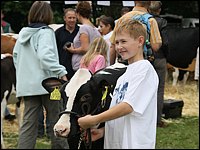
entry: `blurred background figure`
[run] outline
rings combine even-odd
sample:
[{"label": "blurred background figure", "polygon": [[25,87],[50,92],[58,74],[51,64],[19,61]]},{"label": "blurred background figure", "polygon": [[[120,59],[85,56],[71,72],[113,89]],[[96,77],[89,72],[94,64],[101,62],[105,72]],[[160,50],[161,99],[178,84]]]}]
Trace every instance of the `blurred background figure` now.
[{"label": "blurred background figure", "polygon": [[90,45],[86,54],[82,57],[80,65],[80,68],[87,68],[93,74],[99,70],[100,70],[106,67],[107,65],[107,56],[108,46],[107,42],[102,38],[104,37],[98,37],[100,38],[96,38]]},{"label": "blurred background figure", "polygon": [[110,38],[113,32],[114,26],[115,26],[114,19],[111,17],[110,16],[108,17],[104,15],[100,17],[99,22],[99,30],[104,39],[108,44],[107,57],[108,62],[107,66],[111,65],[110,64],[110,47],[111,45]]},{"label": "blurred background figure", "polygon": [[162,44],[158,51],[155,51],[154,54],[154,59],[155,57],[154,63],[154,67],[158,75],[159,79],[159,83],[157,95],[157,126],[160,127],[165,127],[166,125],[166,124],[162,119],[162,114],[164,98],[165,79],[167,67],[166,68],[167,64],[166,58],[167,56],[168,46],[167,29],[167,20],[161,17],[160,16],[161,9],[162,5],[161,1],[151,1],[151,3],[148,10],[153,16],[156,20],[158,24],[158,26],[162,40]]},{"label": "blurred background figure", "polygon": [[[131,10],[127,7],[123,7],[121,10],[121,16],[122,16],[130,11]],[[116,23],[118,20],[118,19],[114,21],[115,25]]]},{"label": "blurred background figure", "polygon": [[70,42],[73,43],[73,41],[79,30],[79,25],[78,27],[77,22],[76,11],[72,8],[68,8],[64,10],[64,15],[63,17],[64,25],[56,30],[55,32],[57,45],[59,57],[59,61],[61,65],[65,66],[66,69],[68,73],[67,76],[69,80],[71,79],[75,72],[74,71],[72,68],[72,62],[71,64],[72,58],[72,53],[68,51],[64,48],[64,46],[66,42]]},{"label": "blurred background figure", "polygon": [[17,149],[33,149],[35,148],[38,132],[38,120],[40,111],[43,105],[44,106],[48,117],[50,126],[49,127],[51,143],[51,149],[69,149],[69,147],[67,139],[55,136],[54,133],[53,128],[55,124],[59,119],[59,115],[62,110],[60,107],[60,100],[52,100],[50,97],[50,93],[47,92],[41,84],[43,80],[48,78],[53,77],[59,78],[66,81],[68,80],[66,76],[67,72],[64,66],[59,64],[59,58],[58,54],[56,41],[55,34],[54,30],[47,26],[52,23],[54,18],[52,9],[50,4],[45,1],[35,1],[32,5],[29,11],[28,16],[28,26],[21,29],[18,39],[13,50],[13,60],[16,70],[16,78],[17,82],[16,89],[16,97],[23,97],[24,106],[22,127],[20,127],[18,141],[18,145]]},{"label": "blurred background figure", "polygon": [[2,10],[1,11],[1,33],[14,33],[14,32],[11,27],[11,24],[4,20],[3,21],[4,15],[4,14]]},{"label": "blurred background figure", "polygon": [[70,45],[72,46],[66,49],[72,53],[73,53],[72,58],[72,65],[73,69],[75,72],[79,69],[80,65],[80,61],[83,55],[86,53],[89,46],[92,41],[96,38],[101,36],[101,35],[97,28],[93,24],[90,20],[92,9],[90,3],[87,1],[79,1],[76,7],[76,12],[78,21],[81,23],[79,31],[75,37],[73,41],[73,44]]}]

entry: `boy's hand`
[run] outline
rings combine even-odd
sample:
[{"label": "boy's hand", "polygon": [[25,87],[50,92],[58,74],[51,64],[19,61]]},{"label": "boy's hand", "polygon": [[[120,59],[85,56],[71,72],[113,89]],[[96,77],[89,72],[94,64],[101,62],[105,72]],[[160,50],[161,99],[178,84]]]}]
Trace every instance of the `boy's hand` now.
[{"label": "boy's hand", "polygon": [[78,123],[81,128],[86,129],[96,125],[95,121],[94,116],[88,115],[85,116],[78,119]]}]

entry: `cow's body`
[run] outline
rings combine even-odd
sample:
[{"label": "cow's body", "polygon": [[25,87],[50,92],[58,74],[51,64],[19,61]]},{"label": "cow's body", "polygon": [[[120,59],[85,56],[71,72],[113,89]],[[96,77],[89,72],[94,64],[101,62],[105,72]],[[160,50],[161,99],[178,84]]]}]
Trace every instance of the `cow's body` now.
[{"label": "cow's body", "polygon": [[8,53],[12,54],[14,46],[16,42],[17,36],[18,38],[17,34],[13,34],[7,33],[5,34],[1,34],[1,54]]},{"label": "cow's body", "polygon": [[[15,113],[17,117],[19,127],[21,126],[21,122],[20,103],[20,99],[17,99],[16,96],[15,85],[16,87],[16,73],[12,57],[7,57],[3,59],[1,59],[1,113],[1,126],[2,126],[4,115],[7,104],[16,104],[16,108]],[[12,37],[14,35],[4,34],[2,35],[1,36],[1,54],[8,53],[12,54],[15,42],[16,42],[16,38]],[[1,129],[2,144],[3,146],[3,140],[2,131]],[[7,93],[6,95],[4,94]]]},{"label": "cow's body", "polygon": [[[106,68],[98,72],[92,76],[88,75],[87,78],[82,85],[77,85],[79,86],[75,92],[75,96],[71,99],[69,96],[68,100],[66,110],[74,112],[79,115],[83,116],[87,114],[98,114],[108,109],[110,105],[110,102],[112,98],[111,94],[112,94],[118,78],[125,72],[126,68],[123,64],[118,67],[116,66],[117,64],[114,65]],[[63,114],[54,127],[55,134],[56,134],[60,136],[68,136],[70,148],[75,148],[75,150],[78,146],[80,135],[76,136],[79,131],[79,127],[77,123],[77,117],[72,114],[70,116],[70,123],[69,120],[69,114]],[[97,148],[103,148],[103,138],[93,143],[92,148],[96,149]],[[74,82],[74,77],[73,77],[67,86],[63,89],[65,89],[65,94],[68,96],[71,91],[73,90],[69,90],[68,85],[70,86],[70,89],[72,88],[72,85],[69,85],[70,84],[70,82]],[[99,127],[105,125],[101,123]],[[81,74],[79,74],[79,78],[81,78]],[[105,102],[101,100],[105,98]],[[76,87],[75,83],[74,85],[73,83],[74,88]],[[89,72],[87,69],[86,74]],[[68,104],[72,105],[74,106],[68,106],[70,105]],[[78,78],[75,78],[76,79],[78,80]],[[77,72],[76,74],[74,76],[76,76]]]},{"label": "cow's body", "polygon": [[[192,67],[195,61],[195,58],[197,53],[197,49],[199,45],[199,27],[194,28],[194,27],[187,28],[175,27],[170,27],[166,30],[168,30],[167,34],[168,34],[169,48],[169,52],[167,56],[167,61],[170,65],[168,66],[173,66],[175,70],[175,71],[173,74],[173,85],[176,85],[176,83],[178,79],[180,80],[184,79],[184,82],[186,82],[189,72],[186,71],[194,71],[194,67]],[[182,73],[184,72],[188,72],[186,74]]]},{"label": "cow's body", "polygon": [[[2,126],[4,115],[4,114],[7,104],[11,104],[16,103],[16,109],[15,113],[17,117],[18,121],[19,127],[21,126],[21,121],[20,104],[20,100],[15,97],[16,95],[15,87],[16,83],[15,68],[14,66],[12,57],[7,57],[1,60],[1,112],[2,110],[1,119],[1,126]],[[7,93],[5,97],[5,93],[7,90],[8,94]],[[1,134],[2,134],[2,130],[1,129]],[[0,136],[4,137],[2,135]],[[3,137],[2,139],[3,142]]]}]

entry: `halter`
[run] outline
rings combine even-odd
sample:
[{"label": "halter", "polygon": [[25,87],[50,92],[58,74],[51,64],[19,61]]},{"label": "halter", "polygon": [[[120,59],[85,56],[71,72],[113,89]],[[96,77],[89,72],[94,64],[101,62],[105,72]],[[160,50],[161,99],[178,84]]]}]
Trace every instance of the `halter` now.
[{"label": "halter", "polygon": [[[89,114],[91,107],[89,103],[90,102],[85,102],[81,105],[81,109],[83,113],[82,115],[81,115],[76,112],[72,111],[62,111],[59,115],[60,118],[61,116],[61,115],[65,114],[69,114],[73,115],[77,118],[83,117],[84,116],[88,114]],[[92,115],[96,113],[101,106],[103,108],[105,106],[107,94],[107,89],[106,92],[106,97],[104,93],[102,99],[99,103],[98,103],[96,108],[90,113]],[[91,149],[92,147],[91,135],[91,131],[89,127],[87,130],[86,128],[86,135],[88,135],[88,142],[84,141],[85,148],[87,149]],[[81,132],[79,141],[78,145],[78,149],[80,149],[81,142],[83,141],[84,135],[85,130],[83,129]]]},{"label": "halter", "polygon": [[[97,113],[100,108],[104,108],[106,103],[107,98],[109,91],[109,87],[107,86],[105,86],[105,90],[102,96],[101,101],[99,101],[96,108],[92,111],[91,110],[91,106],[89,102],[86,102],[88,101],[82,103],[81,108],[83,114],[81,115],[76,112],[72,111],[62,111],[59,115],[60,118],[62,114],[69,114],[74,115],[77,119],[84,116],[88,114],[95,115],[93,114]],[[87,130],[86,128],[86,134],[88,138],[88,142],[84,141],[85,148],[87,149],[91,149],[92,147],[91,135],[91,131],[89,127]],[[79,150],[82,141],[84,137],[84,134],[85,130],[81,130],[80,139],[79,138],[78,148]]]}]

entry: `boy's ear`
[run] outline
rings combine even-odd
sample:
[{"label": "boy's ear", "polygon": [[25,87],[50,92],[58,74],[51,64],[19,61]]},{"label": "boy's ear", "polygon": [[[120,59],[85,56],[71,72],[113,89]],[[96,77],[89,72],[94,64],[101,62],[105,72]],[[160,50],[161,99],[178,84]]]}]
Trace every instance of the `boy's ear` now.
[{"label": "boy's ear", "polygon": [[138,39],[140,45],[139,46],[145,45],[144,44],[145,40],[144,42],[145,39],[144,36],[139,36]]}]

